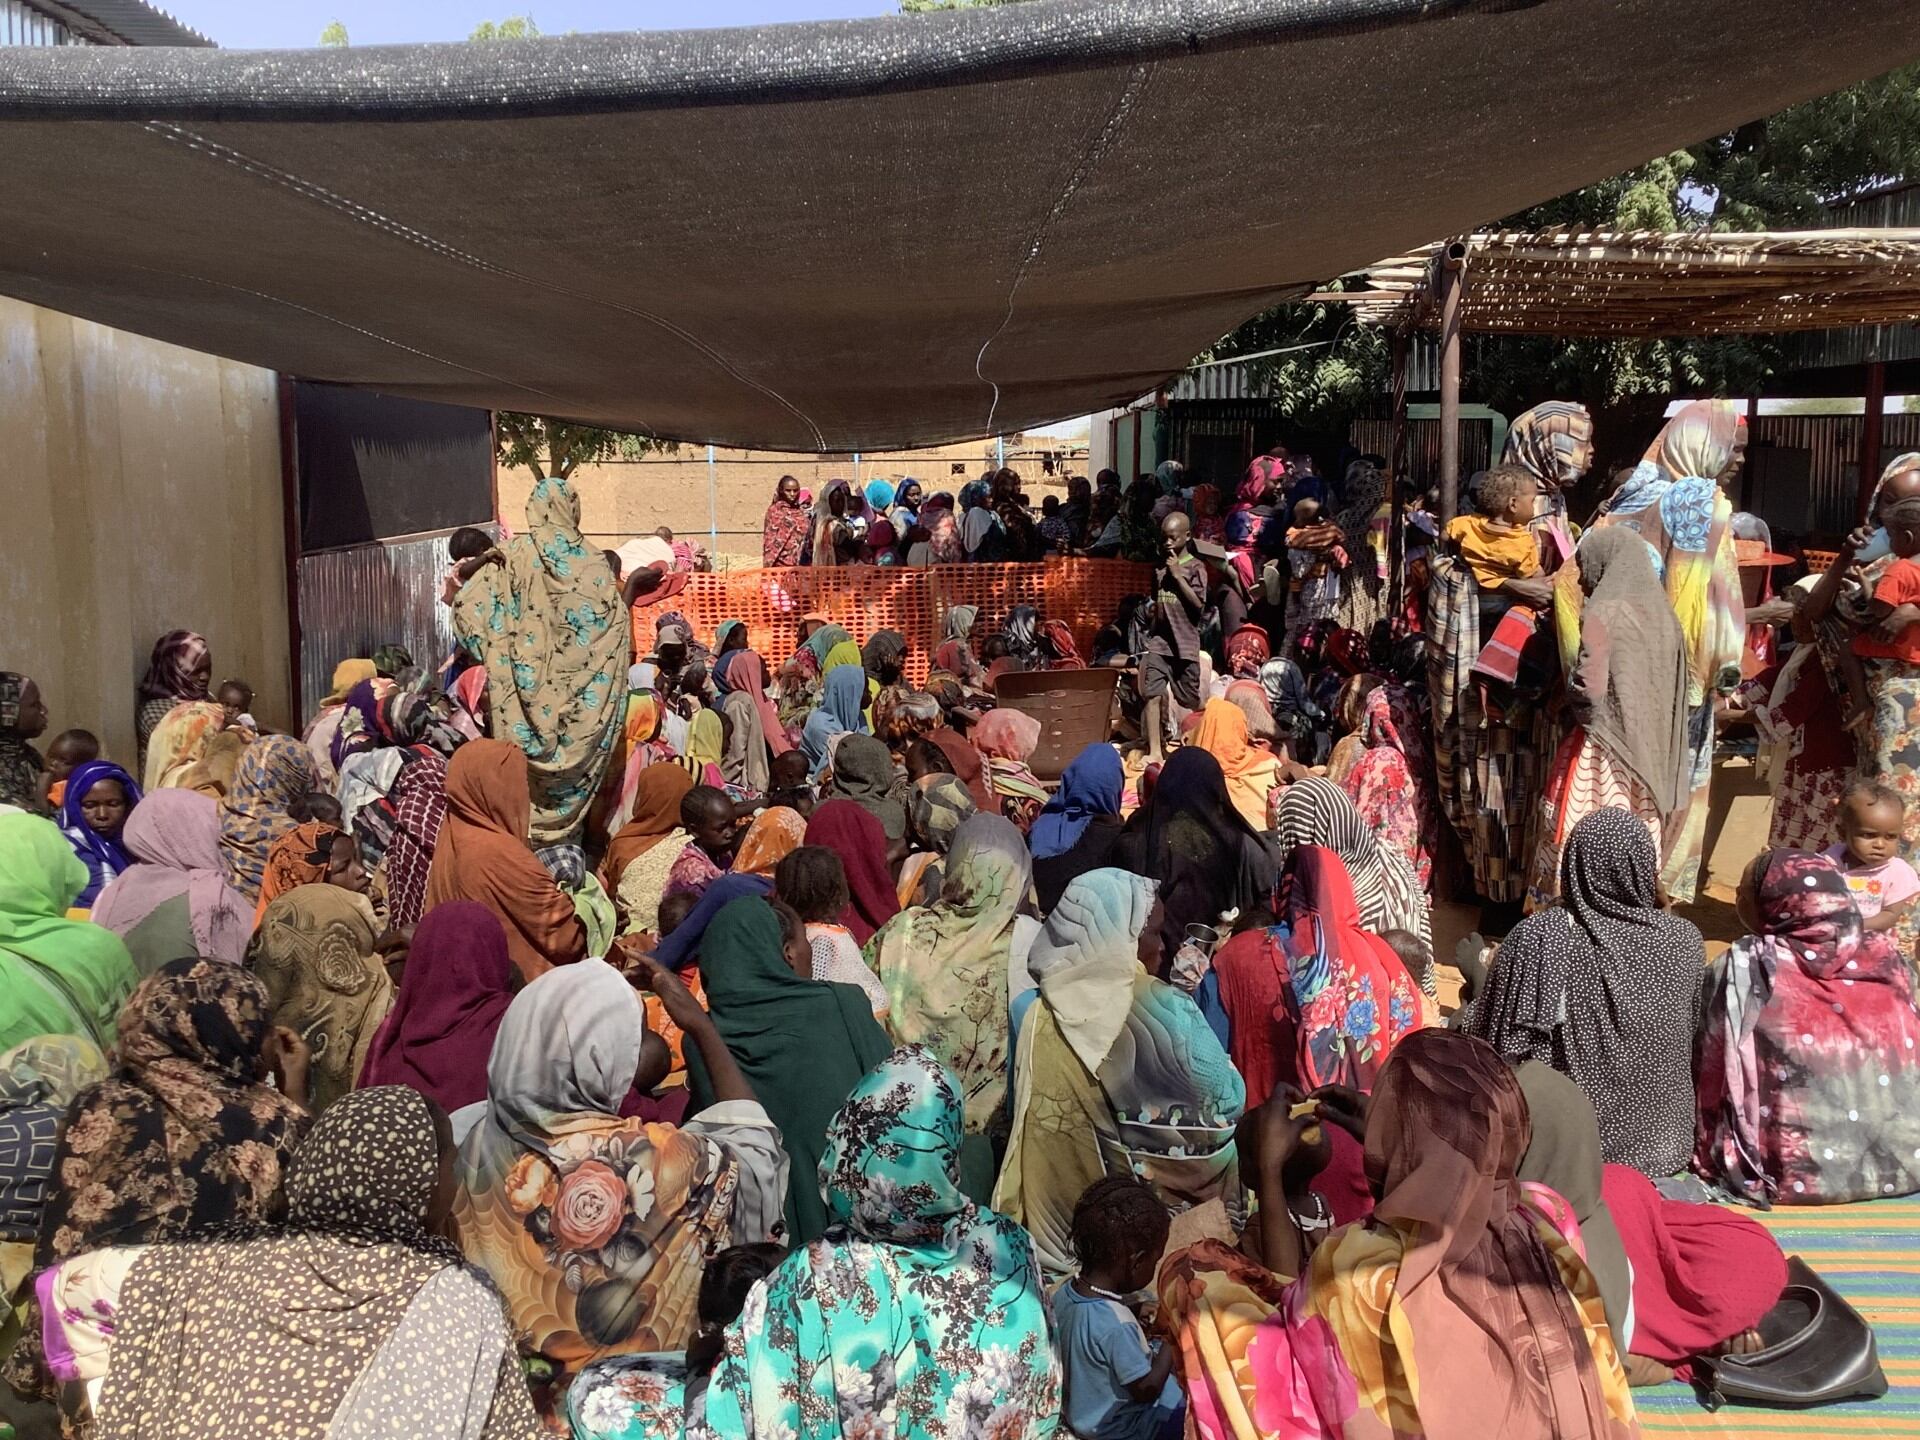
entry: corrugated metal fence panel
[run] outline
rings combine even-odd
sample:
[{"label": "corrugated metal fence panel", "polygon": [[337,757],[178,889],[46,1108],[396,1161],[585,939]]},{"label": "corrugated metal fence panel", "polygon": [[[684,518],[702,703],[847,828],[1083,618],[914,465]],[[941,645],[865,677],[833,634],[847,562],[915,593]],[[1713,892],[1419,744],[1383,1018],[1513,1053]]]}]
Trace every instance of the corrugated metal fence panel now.
[{"label": "corrugated metal fence panel", "polygon": [[330,691],[333,668],[343,659],[369,656],[380,644],[403,644],[422,668],[436,668],[452,649],[451,610],[439,604],[442,578],[449,564],[448,533],[387,543],[377,543],[303,556],[299,562],[300,693],[297,699],[298,713],[305,715]]},{"label": "corrugated metal fence panel", "polygon": [[[1409,421],[1408,446],[1409,473],[1424,489],[1438,484],[1440,465],[1440,427],[1438,419],[1414,419]],[[1461,480],[1463,486],[1477,472],[1489,467],[1493,425],[1491,420],[1469,417],[1462,421]],[[1391,421],[1386,418],[1354,419],[1349,429],[1349,442],[1361,452],[1388,455]]]},{"label": "corrugated metal fence panel", "polygon": [[22,0],[0,0],[0,46],[53,46],[83,43],[63,24],[49,16],[24,4]]},{"label": "corrugated metal fence panel", "polygon": [[[1858,464],[1864,415],[1767,415],[1757,416],[1750,444],[1806,451],[1809,457],[1808,484],[1811,495],[1810,521],[1816,533],[1842,534],[1853,525],[1859,486]],[[1920,450],[1920,414],[1887,414],[1882,422],[1882,463],[1906,451]]]}]

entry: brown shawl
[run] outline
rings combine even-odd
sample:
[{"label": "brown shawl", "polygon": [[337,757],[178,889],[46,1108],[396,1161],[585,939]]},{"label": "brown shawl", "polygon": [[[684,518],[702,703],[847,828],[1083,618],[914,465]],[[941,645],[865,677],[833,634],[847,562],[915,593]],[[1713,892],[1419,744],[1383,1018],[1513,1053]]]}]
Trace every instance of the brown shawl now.
[{"label": "brown shawl", "polygon": [[626,868],[680,826],[680,803],[695,784],[691,775],[674,761],[657,761],[641,770],[635,780],[632,817],[612,839],[601,868],[607,892],[616,893]]},{"label": "brown shawl", "polygon": [[501,740],[472,740],[458,749],[448,764],[446,784],[447,811],[428,878],[427,909],[456,898],[477,901],[492,910],[506,930],[510,955],[523,977],[530,981],[553,966],[577,961],[587,954],[586,932],[572,902],[527,845],[531,801],[526,756],[517,746]]}]

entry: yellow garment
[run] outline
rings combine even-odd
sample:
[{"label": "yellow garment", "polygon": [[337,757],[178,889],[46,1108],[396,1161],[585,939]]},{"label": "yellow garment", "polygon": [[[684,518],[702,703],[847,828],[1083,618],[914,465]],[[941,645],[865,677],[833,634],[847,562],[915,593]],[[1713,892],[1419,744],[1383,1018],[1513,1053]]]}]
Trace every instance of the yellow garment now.
[{"label": "yellow garment", "polygon": [[693,718],[689,725],[685,754],[686,758],[719,767],[724,748],[724,730],[719,711],[712,709],[702,709]]},{"label": "yellow garment", "polygon": [[322,707],[344,703],[348,694],[360,682],[377,678],[377,668],[371,659],[351,658],[338,663],[332,676],[332,689],[322,702]]},{"label": "yellow garment", "polygon": [[143,789],[149,791],[166,788],[185,788],[182,776],[203,758],[209,744],[224,728],[226,721],[224,708],[213,701],[187,701],[175,706],[155,727],[148,741],[146,766],[142,780]]},{"label": "yellow garment", "polygon": [[1229,798],[1237,811],[1256,832],[1268,829],[1268,798],[1281,779],[1277,760],[1271,753],[1251,745],[1245,712],[1227,700],[1209,700],[1203,709],[1200,722],[1188,741],[1211,754],[1224,772]]},{"label": "yellow garment", "polygon": [[1507,580],[1537,576],[1542,574],[1536,539],[1530,528],[1497,526],[1487,516],[1458,516],[1446,526],[1445,539],[1457,544],[1461,555],[1481,587],[1495,589]]}]

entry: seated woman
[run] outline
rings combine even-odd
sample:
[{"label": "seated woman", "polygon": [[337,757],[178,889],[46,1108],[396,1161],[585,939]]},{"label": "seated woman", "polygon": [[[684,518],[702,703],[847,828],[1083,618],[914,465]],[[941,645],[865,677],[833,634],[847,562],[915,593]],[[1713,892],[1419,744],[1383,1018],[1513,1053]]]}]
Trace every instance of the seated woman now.
[{"label": "seated woman", "polygon": [[248,950],[248,966],[267,988],[272,1021],[300,1036],[313,1053],[311,1094],[296,1095],[314,1114],[323,1111],[354,1087],[376,1032],[391,1007],[395,988],[374,945],[381,932],[367,896],[329,883],[301,886],[267,905]]},{"label": "seated woman", "polygon": [[1003,816],[1016,824],[1024,835],[1048,799],[1049,795],[1028,766],[1042,734],[1041,721],[1030,715],[1003,707],[989,711],[972,730],[969,738],[984,760],[984,782]]},{"label": "seated woman", "polygon": [[184,788],[186,773],[203,760],[212,741],[226,730],[228,718],[225,708],[212,699],[182,702],[169,711],[153,731],[148,743],[141,787],[148,793],[169,788]]},{"label": "seated woman", "polygon": [[[828,1124],[863,1075],[890,1053],[890,1043],[858,987],[815,980],[804,926],[789,908],[748,896],[730,902],[706,928],[701,947],[707,1011],[729,1051],[776,1125],[790,1163],[788,1192],[783,1213],[788,1241],[801,1245],[823,1233],[829,1220],[818,1196],[817,1174]],[[692,1108],[697,1115],[716,1102],[715,1083],[697,1048],[686,1056]]]},{"label": "seated woman", "polygon": [[671,973],[639,956],[631,960],[706,1064],[718,1103],[681,1127],[620,1117],[630,1092],[651,1090],[667,1072],[667,1044],[645,1026],[640,998],[620,972],[601,960],[587,960],[544,973],[515,996],[497,1032],[488,1069],[488,1099],[454,1116],[456,1134],[465,1131],[456,1164],[454,1214],[467,1258],[488,1272],[503,1297],[520,1346],[548,1362],[553,1380],[535,1398],[543,1414],[556,1414],[580,1365],[604,1355],[682,1349],[695,1329],[695,1300],[709,1244],[718,1235],[743,1243],[776,1239],[787,1188],[787,1164],[779,1135],[705,1012]]},{"label": "seated woman", "polygon": [[721,709],[728,722],[726,747],[721,762],[721,771],[728,784],[762,795],[769,787],[771,761],[791,748],[767,689],[769,681],[765,660],[754,650],[739,648],[724,652],[716,662],[713,681],[722,694]]},{"label": "seated woman", "polygon": [[69,776],[59,812],[59,824],[88,873],[88,881],[73,906],[87,911],[106,885],[132,864],[121,842],[129,813],[142,799],[141,789],[124,768],[107,761],[95,760],[76,767]]},{"label": "seated woman", "polygon": [[1035,821],[1028,837],[1034,864],[1034,884],[1042,913],[1051,908],[1073,877],[1105,865],[1123,824],[1120,813],[1125,775],[1118,753],[1112,744],[1102,741],[1089,744],[1062,772],[1059,787]]},{"label": "seated woman", "polygon": [[0,1054],[0,1134],[9,1138],[0,1149],[0,1291],[11,1298],[33,1269],[33,1257],[44,1206],[58,1181],[53,1163],[59,1131],[72,1101],[81,1089],[107,1077],[107,1060],[93,1041],[76,1036],[37,1036]]},{"label": "seated woman", "polygon": [[931,905],[903,910],[875,934],[866,951],[889,996],[888,1029],[899,1044],[924,1045],[959,1079],[967,1111],[961,1157],[961,1189],[977,1199],[991,1194],[995,1165],[989,1132],[1003,1111],[1010,1053],[1009,1012],[1012,991],[1030,989],[1024,960],[1038,926],[1017,914],[1029,890],[1031,863],[1025,843],[1012,823],[994,815],[975,815],[958,827],[948,853],[940,895]]},{"label": "seated woman", "polygon": [[[297,1036],[273,1030],[265,987],[244,968],[217,959],[172,962],[142,981],[119,1014],[113,1074],[79,1092],[70,1108],[54,1158],[55,1185],[48,1197],[33,1264],[41,1272],[73,1257],[112,1246],[149,1245],[264,1223],[279,1214],[287,1165],[307,1128],[308,1114],[291,1096],[305,1094],[310,1056]],[[30,1314],[22,1340],[4,1364],[4,1379],[23,1395],[49,1396],[54,1384],[44,1366],[38,1314]]]},{"label": "seated woman", "polygon": [[656,929],[657,908],[671,870],[687,843],[688,834],[680,825],[681,803],[696,784],[691,774],[673,762],[655,762],[639,772],[632,789],[629,817],[613,838],[600,868],[601,881],[616,899],[629,933]]},{"label": "seated woman", "polygon": [[1531,1139],[1516,1173],[1523,1185],[1544,1185],[1571,1210],[1579,1228],[1579,1245],[1597,1283],[1607,1318],[1633,1385],[1658,1384],[1674,1378],[1674,1368],[1700,1356],[1749,1351],[1760,1346],[1754,1326],[1778,1300],[1788,1277],[1781,1247],[1763,1226],[1722,1206],[1665,1199],[1639,1170],[1601,1163],[1599,1130],[1590,1101],[1570,1079],[1537,1060],[1514,1067],[1529,1111]]},{"label": "seated woman", "polygon": [[250,901],[257,903],[267,860],[273,844],[298,823],[291,812],[297,802],[320,787],[311,755],[292,737],[270,734],[248,745],[240,760],[233,784],[221,805],[221,863],[229,883]]},{"label": "seated woman", "polygon": [[477,901],[445,903],[420,922],[412,937],[403,974],[393,1004],[370,1042],[357,1082],[363,1086],[410,1085],[449,1112],[486,1099],[486,1066],[493,1041],[512,996],[516,973],[509,958],[505,933],[496,917]]},{"label": "seated woman", "polygon": [[[726,1350],[706,1394],[706,1428],[714,1435],[766,1440],[797,1434],[990,1435],[996,1440],[1036,1440],[1055,1431],[1061,1398],[1041,1282],[1028,1238],[1015,1222],[968,1201],[958,1183],[964,1105],[954,1079],[924,1049],[899,1049],[860,1083],[830,1127],[817,1182],[833,1224],[823,1238],[787,1257],[728,1333]],[[811,1422],[815,1415],[838,1417],[838,1427]]]},{"label": "seated woman", "polygon": [[474,900],[489,907],[507,931],[510,955],[523,978],[531,981],[553,966],[571,964],[586,955],[586,931],[572,900],[528,848],[531,800],[527,755],[515,744],[497,740],[475,740],[460,747],[449,762],[446,783],[447,810],[428,877],[426,910],[451,900]]},{"label": "seated woman", "polygon": [[1380,842],[1345,791],[1324,777],[1310,775],[1284,788],[1275,810],[1275,847],[1280,864],[1296,845],[1323,845],[1338,854],[1353,885],[1364,928],[1379,936],[1391,930],[1405,930],[1418,936],[1424,945],[1431,946],[1431,914],[1428,900],[1406,856]]},{"label": "seated woman", "polygon": [[1697,1172],[1744,1199],[1792,1205],[1838,1203],[1920,1191],[1920,1026],[1910,968],[1885,935],[1864,933],[1856,903],[1836,862],[1824,855],[1771,850],[1749,864],[1738,891],[1739,916],[1752,932],[1712,965],[1699,1052]]},{"label": "seated woman", "polygon": [[1220,764],[1206,750],[1187,744],[1170,756],[1151,792],[1125,824],[1111,851],[1111,864],[1154,881],[1162,925],[1162,950],[1169,956],[1177,951],[1191,923],[1219,927],[1224,913],[1247,912],[1270,901],[1275,881],[1274,859],[1266,843],[1233,806]]},{"label": "seated woman", "polygon": [[0,813],[0,996],[0,1049],[43,1035],[79,1035],[105,1050],[111,1047],[121,1003],[134,988],[136,976],[129,952],[118,936],[97,925],[66,918],[86,882],[86,870],[59,829],[48,820],[26,813]]},{"label": "seated woman", "polygon": [[1510,933],[1492,961],[1484,991],[1465,1007],[1455,1026],[1482,1038],[1509,1060],[1538,1059],[1563,1071],[1587,1094],[1599,1119],[1603,1158],[1662,1180],[1685,1169],[1693,1149],[1693,1046],[1702,1010],[1703,942],[1693,923],[1662,910],[1658,890],[1659,856],[1644,825],[1623,809],[1608,808],[1589,814],[1569,835],[1562,859],[1560,905],[1529,917]]},{"label": "seated woman", "polygon": [[[932,903],[938,896],[944,876],[945,859],[959,826],[978,812],[963,782],[948,770],[931,765],[936,758],[943,768],[945,758],[930,742],[915,746],[909,753],[908,843],[912,847],[902,861],[896,876],[896,894],[902,908]],[[916,759],[928,762],[928,768],[915,775]]]},{"label": "seated woman", "polygon": [[875,932],[899,911],[897,887],[889,867],[887,839],[880,822],[868,811],[847,800],[832,800],[819,805],[809,819],[805,838],[807,847],[824,847],[838,856],[843,869],[849,900],[838,921],[848,930],[856,947],[864,947]]},{"label": "seated woman", "polygon": [[[136,1433],[163,1416],[170,1432],[184,1435],[380,1433],[402,1413],[490,1440],[533,1440],[539,1431],[513,1341],[494,1292],[463,1265],[459,1249],[445,1237],[454,1151],[446,1113],[406,1086],[356,1091],[319,1120],[295,1154],[287,1182],[288,1224],[284,1231],[250,1238],[112,1251],[66,1264],[42,1278],[45,1291],[68,1301],[62,1312],[80,1343],[64,1346],[63,1379],[99,1381],[96,1421],[102,1434]],[[91,1321],[99,1306],[113,1314],[109,1324]]]},{"label": "seated woman", "polygon": [[170,960],[200,956],[238,963],[243,959],[253,917],[241,896],[226,882],[219,863],[219,812],[213,799],[185,790],[162,790],[147,796],[129,817],[121,841],[134,863],[103,891],[90,914],[93,922],[122,936],[139,974],[148,974]]},{"label": "seated woman", "polygon": [[1245,711],[1223,699],[1208,700],[1201,711],[1199,723],[1189,738],[1189,743],[1212,755],[1219,764],[1227,782],[1228,794],[1235,808],[1252,829],[1263,832],[1268,826],[1268,798],[1281,781],[1279,762],[1272,753],[1251,743]]},{"label": "seated woman", "polygon": [[1244,1107],[1244,1084],[1190,997],[1153,977],[1162,962],[1162,907],[1152,882],[1124,871],[1103,868],[1070,883],[1033,945],[1028,962],[1039,998],[1021,1014],[1014,1069],[1013,1129],[995,1193],[995,1206],[1032,1231],[1040,1262],[1050,1274],[1068,1274],[1076,1267],[1070,1234],[1074,1206],[1090,1184],[1109,1174],[1132,1173],[1151,1185],[1171,1211],[1226,1196],[1237,1201],[1234,1129]]},{"label": "seated woman", "polygon": [[842,737],[833,753],[831,778],[821,793],[822,800],[847,799],[871,813],[880,823],[891,849],[903,843],[907,827],[906,809],[897,793],[901,781],[886,743],[871,735],[852,734]]},{"label": "seated woman", "polygon": [[1530,1138],[1527,1105],[1513,1073],[1485,1043],[1452,1032],[1427,1029],[1406,1038],[1383,1071],[1365,1124],[1366,1152],[1381,1198],[1370,1219],[1331,1230],[1307,1256],[1288,1202],[1289,1170],[1318,1115],[1294,1116],[1289,1095],[1276,1095],[1259,1114],[1255,1176],[1260,1198],[1256,1259],[1214,1240],[1169,1256],[1160,1273],[1161,1320],[1179,1337],[1191,1425],[1205,1440],[1228,1440],[1248,1432],[1234,1417],[1257,1417],[1260,1433],[1347,1440],[1427,1435],[1630,1437],[1637,1434],[1632,1398],[1592,1273],[1572,1240],[1532,1203],[1514,1173]]}]

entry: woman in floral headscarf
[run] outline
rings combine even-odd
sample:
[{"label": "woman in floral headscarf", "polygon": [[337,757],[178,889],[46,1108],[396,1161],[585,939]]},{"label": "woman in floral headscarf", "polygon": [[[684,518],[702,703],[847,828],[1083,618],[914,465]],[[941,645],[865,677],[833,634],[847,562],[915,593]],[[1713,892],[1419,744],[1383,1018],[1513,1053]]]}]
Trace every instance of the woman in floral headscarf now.
[{"label": "woman in floral headscarf", "polygon": [[136,725],[139,754],[138,770],[144,775],[149,741],[154,729],[174,707],[184,702],[208,700],[212,666],[210,646],[203,636],[187,630],[173,630],[155,641],[149,666],[139,686]]},{"label": "woman in floral headscarf", "polygon": [[619,1115],[631,1091],[651,1091],[668,1073],[667,1043],[647,1028],[640,996],[619,970],[592,958],[541,975],[514,996],[498,1029],[488,1067],[488,1098],[455,1116],[456,1133],[466,1130],[456,1162],[454,1215],[467,1259],[487,1272],[503,1298],[523,1352],[543,1357],[554,1376],[534,1397],[544,1415],[557,1413],[578,1367],[599,1356],[682,1349],[694,1330],[696,1295],[708,1253],[726,1245],[774,1238],[787,1188],[787,1161],[778,1134],[710,1020],[680,982],[651,962],[641,962],[647,983],[705,1062],[718,1103],[678,1127]]},{"label": "woman in floral headscarf", "polygon": [[1013,1130],[995,1192],[995,1204],[1031,1231],[1041,1263],[1051,1273],[1071,1273],[1076,1264],[1069,1236],[1075,1204],[1089,1185],[1106,1175],[1132,1173],[1152,1186],[1170,1209],[1182,1209],[1237,1191],[1234,1132],[1244,1105],[1244,1085],[1191,997],[1153,977],[1164,956],[1160,907],[1153,882],[1118,869],[1100,869],[1074,879],[1050,914],[1027,959],[1039,998],[1020,1010],[1013,1084]]},{"label": "woman in floral headscarf", "polygon": [[1387,1440],[1484,1435],[1627,1440],[1638,1433],[1628,1381],[1576,1231],[1565,1235],[1516,1178],[1531,1133],[1527,1101],[1511,1069],[1483,1041],[1429,1029],[1403,1041],[1379,1080],[1365,1125],[1367,1163],[1381,1196],[1370,1219],[1333,1230],[1306,1257],[1279,1178],[1315,1117],[1290,1118],[1285,1095],[1270,1101],[1258,1126],[1262,1264],[1216,1240],[1170,1256],[1161,1272],[1162,1317],[1179,1337],[1191,1427],[1205,1440],[1228,1440],[1255,1433],[1305,1440]]},{"label": "woman in floral headscarf", "polygon": [[981,1199],[992,1190],[994,1163],[988,1129],[1000,1114],[1008,1077],[1010,972],[1021,931],[1017,913],[1027,894],[1032,864],[1020,832],[1001,817],[976,815],[959,825],[949,849],[940,896],[931,906],[904,909],[877,932],[866,949],[873,969],[886,987],[890,1002],[889,1028],[898,1043],[928,1046],[959,1077],[966,1111],[961,1160],[962,1189]]},{"label": "woman in floral headscarf", "polygon": [[[1714,738],[1714,701],[1738,686],[1745,638],[1745,613],[1731,522],[1733,508],[1723,488],[1741,467],[1746,440],[1745,419],[1729,400],[1691,402],[1669,420],[1634,471],[1605,503],[1589,529],[1624,526],[1637,532],[1659,559],[1656,567],[1684,638],[1688,658],[1686,736],[1688,760],[1685,806],[1671,823],[1662,874],[1663,889],[1677,904],[1693,900],[1702,856]],[[1577,560],[1556,573],[1555,615],[1563,659],[1571,668],[1579,652],[1583,598]]]},{"label": "woman in floral headscarf", "polygon": [[824,1238],[793,1254],[757,1289],[727,1337],[726,1352],[707,1391],[706,1426],[712,1434],[759,1440],[805,1435],[811,1440],[886,1435],[902,1440],[952,1440],[960,1435],[1029,1440],[1053,1433],[1061,1402],[1059,1374],[1050,1343],[1045,1298],[1030,1242],[1017,1224],[968,1200],[958,1183],[963,1107],[955,1080],[928,1051],[910,1046],[897,1051],[862,1081],[830,1126],[818,1184],[834,1223]]},{"label": "woman in floral headscarf", "polygon": [[[49,1195],[35,1256],[37,1270],[107,1246],[153,1245],[268,1222],[280,1209],[287,1166],[309,1123],[304,1109],[274,1085],[274,1068],[289,1092],[306,1085],[304,1054],[291,1054],[273,1043],[265,989],[249,971],[224,960],[187,959],[171,962],[141,982],[119,1013],[113,1075],[80,1091],[70,1108],[55,1158],[56,1185]],[[6,1365],[6,1379],[24,1393],[46,1392],[52,1381],[43,1368],[38,1314]]]},{"label": "woman in floral headscarf", "polygon": [[1920,1191],[1920,1015],[1916,1015],[1913,974],[1886,934],[1864,933],[1858,907],[1836,862],[1824,855],[1775,850],[1756,857],[1743,876],[1737,899],[1740,918],[1753,931],[1709,967],[1707,1014],[1698,1057],[1699,1133],[1695,1169],[1755,1203],[1824,1205]]}]

